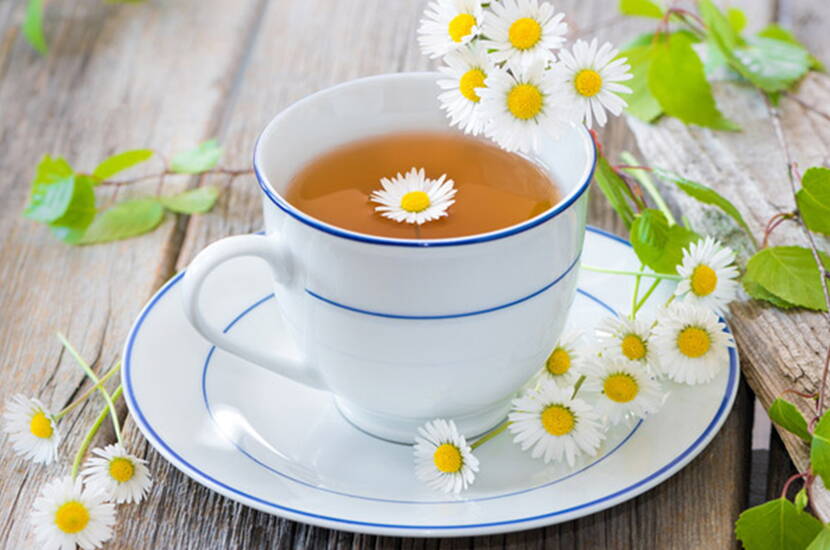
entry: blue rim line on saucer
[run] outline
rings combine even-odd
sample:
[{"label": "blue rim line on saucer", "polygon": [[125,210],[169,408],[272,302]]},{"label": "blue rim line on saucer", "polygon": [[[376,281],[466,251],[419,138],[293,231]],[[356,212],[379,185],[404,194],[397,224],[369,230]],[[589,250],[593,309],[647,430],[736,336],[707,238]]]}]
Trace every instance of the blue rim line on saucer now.
[{"label": "blue rim line on saucer", "polygon": [[[290,111],[321,94],[326,94],[342,86],[347,86],[355,81],[349,81],[319,91],[295,102],[274,118],[258,137],[254,148],[253,165],[257,181],[262,191],[273,204],[288,215],[309,226],[335,236],[361,242],[380,245],[424,248],[454,246],[483,243],[507,237],[533,228],[555,217],[566,210],[583,195],[590,185],[596,168],[597,154],[596,144],[587,129],[582,124],[577,127],[586,134],[591,145],[591,167],[579,185],[561,202],[551,209],[537,216],[519,224],[485,234],[455,238],[414,240],[381,237],[345,230],[318,220],[293,207],[276,192],[261,171],[258,158],[260,142],[273,124]],[[410,77],[414,75],[435,75],[436,79],[439,73],[422,72],[396,73],[401,77]],[[378,75],[359,79],[365,80],[390,77],[390,75]]]},{"label": "blue rim line on saucer", "polygon": [[[284,473],[258,459],[222,430],[213,413],[207,391],[207,375],[216,347],[212,345],[206,356],[203,366],[201,380],[201,388],[204,403],[211,421],[218,432],[241,453],[259,466],[272,473],[311,489],[346,497],[369,501],[412,505],[461,504],[501,499],[545,488],[563,482],[592,468],[611,456],[630,439],[643,423],[642,419],[638,421],[624,438],[605,454],[579,469],[564,475],[554,480],[532,487],[508,493],[478,498],[447,500],[420,500],[420,501],[371,497],[334,490],[312,484]],[[249,313],[275,297],[275,293],[271,293],[247,307],[240,313],[223,329],[223,333],[227,333],[242,319]],[[606,309],[613,315],[619,316],[613,308],[597,297],[581,289],[576,291]]]},{"label": "blue rim line on saucer", "polygon": [[[349,526],[407,530],[413,532],[421,531],[479,529],[528,523],[574,512],[586,508],[594,508],[598,511],[613,505],[616,498],[627,496],[634,497],[648,489],[651,482],[677,465],[691,460],[691,456],[720,424],[732,403],[738,381],[738,362],[735,348],[729,348],[729,371],[727,385],[724,397],[710,423],[688,448],[664,466],[637,482],[613,493],[572,507],[527,517],[508,520],[482,523],[446,525],[417,525],[381,523],[353,520],[309,512],[274,503],[244,492],[214,478],[188,462],[171,448],[158,434],[148,422],[136,400],[132,380],[132,349],[141,326],[155,305],[183,277],[183,270],[164,285],[143,309],[128,336],[124,354],[123,380],[126,400],[137,424],[147,438],[152,440],[175,466],[209,487],[218,488],[262,506],[283,511],[298,516]],[[600,229],[588,226],[586,230],[606,237],[631,247],[630,243],[624,239]]]},{"label": "blue rim line on saucer", "polygon": [[[336,307],[356,313],[390,319],[407,320],[438,320],[460,318],[490,313],[517,305],[533,298],[547,291],[557,284],[575,268],[581,257],[581,252],[561,275],[557,276],[554,280],[528,295],[500,305],[484,309],[461,313],[437,315],[407,315],[377,312],[345,305],[320,295],[306,287],[305,292],[312,297],[323,302]],[[618,314],[611,308],[613,315]],[[603,302],[599,303],[609,309]],[[229,330],[229,326],[224,330]]]}]

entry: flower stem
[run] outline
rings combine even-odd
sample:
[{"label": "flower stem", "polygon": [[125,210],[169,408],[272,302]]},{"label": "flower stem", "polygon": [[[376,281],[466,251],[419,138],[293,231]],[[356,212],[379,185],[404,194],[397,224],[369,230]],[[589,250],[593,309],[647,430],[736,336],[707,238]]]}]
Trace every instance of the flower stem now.
[{"label": "flower stem", "polygon": [[94,392],[99,388],[102,387],[105,382],[120,370],[121,365],[120,361],[105,374],[101,377],[99,382],[82,394],[79,398],[55,415],[56,420],[60,419],[76,407],[82,403]]},{"label": "flower stem", "polygon": [[652,284],[646,292],[638,303],[637,303],[633,312],[633,315],[636,316],[637,312],[643,307],[648,299],[660,284],[661,280],[657,278]]},{"label": "flower stem", "polygon": [[678,281],[682,279],[681,275],[671,274],[655,273],[639,271],[613,270],[585,264],[581,264],[581,268],[585,270],[600,273],[623,275],[639,277],[647,277],[660,280],[661,279],[673,280]]},{"label": "flower stem", "polygon": [[630,313],[630,317],[633,321],[636,315],[636,306],[638,299],[640,285],[642,277],[642,273],[644,269],[644,264],[641,264],[640,269],[640,274],[636,275],[634,288],[632,298],[632,304]]},{"label": "flower stem", "polygon": [[510,423],[509,421],[506,421],[500,425],[489,432],[470,445],[471,449],[475,449],[497,436],[506,430]]},{"label": "flower stem", "polygon": [[63,334],[57,333],[59,339],[67,350],[81,367],[94,384],[99,386],[98,391],[102,394],[111,412],[111,417],[117,441],[122,444],[121,432],[116,410],[112,399],[110,395],[104,387],[100,385],[100,380],[91,368],[67,340]]},{"label": "flower stem", "polygon": [[581,387],[587,378],[586,375],[581,375],[577,381],[574,385],[574,388],[570,399],[574,399],[577,395]]},{"label": "flower stem", "polygon": [[[84,438],[74,458],[71,473],[73,480],[77,477],[78,472],[81,463],[92,440],[100,428],[106,417],[110,412],[110,408],[108,404],[103,408],[92,426]],[[120,397],[123,386],[119,385],[112,395],[116,400]]]},{"label": "flower stem", "polygon": [[[626,171],[630,171],[639,184],[645,189],[654,201],[659,210],[663,212],[670,225],[675,225],[676,221],[671,211],[651,179],[647,174],[645,170],[630,168]],[[634,166],[638,165],[637,159],[630,153],[626,151],[621,154],[620,158],[629,165]]]}]

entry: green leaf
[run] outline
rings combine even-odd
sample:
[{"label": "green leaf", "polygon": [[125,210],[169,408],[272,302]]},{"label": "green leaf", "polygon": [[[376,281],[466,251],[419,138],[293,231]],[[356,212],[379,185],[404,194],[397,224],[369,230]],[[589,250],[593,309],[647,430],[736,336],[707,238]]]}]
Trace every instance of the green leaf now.
[{"label": "green leaf", "polygon": [[732,7],[727,10],[727,19],[734,32],[739,35],[745,29],[747,22],[747,18],[742,9]]},{"label": "green leaf", "polygon": [[807,550],[827,550],[830,546],[830,525],[825,525],[817,536],[807,548]]},{"label": "green leaf", "polygon": [[809,443],[812,437],[807,428],[807,423],[801,412],[790,402],[781,398],[777,398],[772,404],[768,412],[771,420],[788,431],[798,436]]},{"label": "green leaf", "polygon": [[150,198],[141,198],[124,201],[100,213],[91,224],[83,238],[80,244],[87,244],[100,243],[125,239],[146,233],[157,227],[164,218],[164,208],[157,200]]},{"label": "green leaf", "polygon": [[666,113],[688,123],[724,130],[739,130],[738,126],[724,117],[718,109],[709,83],[706,79],[702,62],[692,47],[692,41],[683,34],[676,33],[655,46],[656,50],[648,70],[648,87]]},{"label": "green leaf", "polygon": [[739,211],[730,201],[709,187],[699,183],[684,178],[676,174],[660,169],[655,169],[654,173],[664,180],[672,182],[681,190],[688,195],[705,204],[715,206],[734,219],[749,235],[753,234]]},{"label": "green leaf", "polygon": [[28,0],[25,14],[25,18],[22,25],[22,30],[25,37],[31,46],[37,51],[42,54],[47,53],[48,47],[44,36],[42,19],[43,13],[43,0]]},{"label": "green leaf", "polygon": [[627,198],[630,192],[627,185],[617,173],[612,168],[605,157],[599,156],[597,163],[597,168],[594,175],[595,180],[603,193],[611,205],[621,218],[626,227],[629,228],[634,219],[634,212]]},{"label": "green leaf", "polygon": [[[800,47],[806,50],[806,47],[788,30],[776,24],[771,24],[758,33],[758,36],[774,39],[789,43]],[[811,68],[819,71],[824,70],[823,64],[816,58],[812,54],[810,57]]]},{"label": "green leaf", "polygon": [[649,17],[654,18],[662,18],[664,14],[663,9],[656,3],[650,0],[620,0],[619,5],[620,12],[625,15]]},{"label": "green leaf", "polygon": [[816,475],[820,476],[826,487],[830,485],[830,412],[825,412],[816,425],[813,432],[810,453],[810,461],[812,470]]},{"label": "green leaf", "polygon": [[830,234],[830,169],[822,167],[813,167],[806,171],[802,178],[802,188],[796,193],[796,202],[803,221],[810,230],[825,234]]},{"label": "green leaf", "polygon": [[695,232],[679,225],[670,225],[662,212],[654,209],[645,209],[634,221],[630,230],[630,239],[635,252],[642,263],[659,273],[675,274],[677,265],[682,262],[683,249],[693,242],[697,241],[700,237]]},{"label": "green leaf", "polygon": [[698,7],[701,17],[704,21],[709,32],[709,39],[713,42],[726,54],[745,43],[731,21],[711,0],[699,0]]},{"label": "green leaf", "polygon": [[172,211],[186,214],[201,213],[209,211],[215,203],[219,194],[218,188],[211,186],[201,187],[171,196],[158,198],[162,205]]},{"label": "green leaf", "polygon": [[742,284],[746,292],[753,298],[760,300],[766,301],[781,309],[789,309],[797,307],[796,305],[786,301],[773,294],[767,290],[756,281],[752,280],[750,276],[744,275],[742,280]]},{"label": "green leaf", "polygon": [[109,157],[100,163],[94,170],[92,175],[99,180],[103,181],[122,171],[144,162],[153,156],[153,151],[145,149],[139,149],[122,152]]},{"label": "green leaf", "polygon": [[651,122],[662,114],[662,108],[657,100],[651,92],[648,83],[648,72],[655,49],[650,44],[631,48],[623,52],[621,56],[626,57],[631,67],[632,78],[626,83],[633,91],[625,98],[628,104],[627,112],[646,122]]},{"label": "green leaf", "polygon": [[[818,268],[809,249],[795,246],[782,246],[762,249],[747,262],[746,277],[756,282],[769,292],[789,303],[809,309],[827,311]],[[830,256],[821,253],[822,262],[830,267]]]},{"label": "green leaf", "polygon": [[221,156],[222,150],[216,139],[212,139],[204,142],[195,148],[177,155],[172,159],[171,166],[171,171],[179,173],[189,173],[191,174],[204,172],[214,167]]},{"label": "green leaf", "polygon": [[74,171],[67,161],[61,157],[57,157],[53,158],[48,155],[44,155],[39,162],[36,168],[36,172],[32,182],[33,187],[38,184],[49,184],[54,183],[74,174]]},{"label": "green leaf", "polygon": [[745,550],[804,550],[823,528],[821,522],[811,515],[797,509],[793,503],[784,498],[779,498],[749,509],[743,512],[739,517],[736,523],[735,530],[736,537],[742,542]]},{"label": "green leaf", "polygon": [[[761,89],[769,93],[785,91],[789,89],[809,71],[811,62],[809,54],[803,47],[779,40],[763,37],[749,37],[745,47],[734,50],[732,66],[745,78]],[[737,64],[733,62],[736,58]]]},{"label": "green leaf", "polygon": [[794,502],[796,508],[799,512],[803,511],[808,503],[808,497],[807,492],[805,487],[802,487],[797,493],[795,497]]}]

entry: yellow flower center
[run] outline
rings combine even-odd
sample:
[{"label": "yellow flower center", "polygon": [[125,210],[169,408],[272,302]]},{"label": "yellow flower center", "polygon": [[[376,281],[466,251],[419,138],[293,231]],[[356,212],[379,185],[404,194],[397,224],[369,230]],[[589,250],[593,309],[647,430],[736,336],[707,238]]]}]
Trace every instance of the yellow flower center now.
[{"label": "yellow flower center", "polygon": [[455,445],[448,443],[444,443],[438,447],[435,451],[433,458],[434,463],[437,469],[445,473],[455,473],[461,470],[462,464],[462,456],[460,451]]},{"label": "yellow flower center", "polygon": [[121,483],[127,482],[133,478],[135,471],[134,464],[129,459],[122,457],[116,457],[109,462],[109,473],[112,478]]},{"label": "yellow flower center", "polygon": [[687,327],[681,331],[677,337],[676,344],[681,353],[691,358],[697,358],[707,353],[711,346],[711,339],[708,332],[698,327]]},{"label": "yellow flower center", "polygon": [[60,506],[55,513],[54,521],[56,526],[65,533],[72,534],[80,532],[86,527],[89,522],[90,518],[89,512],[85,505],[77,501],[68,501]]},{"label": "yellow flower center", "polygon": [[712,293],[716,289],[718,278],[716,272],[709,266],[702,264],[694,268],[691,278],[690,285],[693,293],[698,296],[706,296]]},{"label": "yellow flower center", "polygon": [[43,411],[39,411],[31,418],[30,425],[30,430],[31,434],[39,438],[44,439],[50,438],[54,432],[51,423]]},{"label": "yellow flower center", "polygon": [[480,98],[475,91],[476,88],[486,87],[484,83],[487,75],[480,69],[472,69],[463,74],[459,81],[459,89],[462,95],[470,101],[478,103]]},{"label": "yellow flower center", "polygon": [[540,90],[535,85],[529,84],[518,84],[511,89],[507,97],[507,106],[510,112],[517,118],[523,120],[527,120],[535,117],[541,112],[543,103],[543,96]]},{"label": "yellow flower center", "polygon": [[607,397],[615,402],[624,403],[631,401],[637,396],[639,389],[637,382],[631,375],[623,373],[619,373],[608,376],[603,383],[603,390]]},{"label": "yellow flower center", "polygon": [[476,19],[473,15],[466,13],[461,13],[453,18],[449,23],[448,28],[448,33],[452,40],[457,43],[462,41],[463,38],[470,34],[476,23]]},{"label": "yellow flower center", "polygon": [[518,19],[511,24],[508,35],[510,43],[517,49],[522,50],[530,49],[538,43],[542,35],[542,27],[537,21],[531,18],[526,17]]},{"label": "yellow flower center", "polygon": [[590,69],[586,69],[579,72],[574,79],[574,85],[578,93],[585,97],[592,97],[598,94],[602,88],[603,80],[598,72]]},{"label": "yellow flower center", "polygon": [[400,207],[407,212],[418,213],[428,208],[431,203],[430,199],[427,193],[423,191],[410,191],[401,197]]},{"label": "yellow flower center", "polygon": [[548,433],[555,436],[562,436],[568,434],[573,430],[575,423],[575,418],[572,412],[562,405],[550,405],[543,410],[541,414],[541,421],[543,426]]},{"label": "yellow flower center", "polygon": [[631,360],[639,360],[646,356],[646,346],[644,341],[638,336],[634,334],[627,334],[622,340],[621,345],[621,349],[624,356]]},{"label": "yellow flower center", "polygon": [[564,348],[557,347],[549,356],[546,363],[546,368],[551,375],[563,375],[569,371],[571,364],[571,359],[569,354]]}]

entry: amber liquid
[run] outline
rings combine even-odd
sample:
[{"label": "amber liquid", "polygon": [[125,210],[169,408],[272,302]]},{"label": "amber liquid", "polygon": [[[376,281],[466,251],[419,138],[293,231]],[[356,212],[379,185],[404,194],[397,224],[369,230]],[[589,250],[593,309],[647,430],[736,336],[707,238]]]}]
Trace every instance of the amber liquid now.
[{"label": "amber liquid", "polygon": [[[430,239],[460,237],[493,231],[517,224],[540,214],[559,202],[561,194],[548,174],[536,164],[518,155],[504,151],[484,140],[457,134],[432,132],[389,134],[350,143],[320,155],[298,172],[287,187],[285,198],[298,209],[313,217],[338,227],[362,233],[386,237]],[[381,188],[380,179],[407,172],[411,167],[424,168],[428,178],[437,178],[444,174],[454,181],[457,193],[446,217],[417,226],[388,219],[374,211],[377,204],[369,201],[370,192]]]}]

